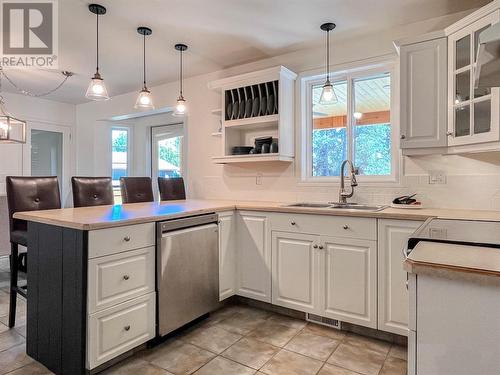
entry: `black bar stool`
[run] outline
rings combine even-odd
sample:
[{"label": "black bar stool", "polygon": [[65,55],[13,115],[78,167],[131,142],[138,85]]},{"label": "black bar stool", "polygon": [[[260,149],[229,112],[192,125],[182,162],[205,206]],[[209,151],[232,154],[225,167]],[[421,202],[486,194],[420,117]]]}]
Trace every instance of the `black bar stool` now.
[{"label": "black bar stool", "polygon": [[72,177],[71,182],[72,180],[73,203],[74,207],[82,207],[106,205],[114,205],[114,200],[112,182],[111,177]]},{"label": "black bar stool", "polygon": [[186,200],[186,195],[184,181],[182,177],[167,178],[158,177],[158,183],[160,195],[160,201],[179,200]]},{"label": "black bar stool", "polygon": [[154,202],[154,197],[152,187],[152,182],[150,177],[121,177],[120,182],[122,198],[123,203],[131,203],[150,202]]},{"label": "black bar stool", "polygon": [[23,220],[14,219],[12,215],[16,212],[55,209],[61,208],[59,186],[57,177],[20,177],[8,176],[6,179],[6,187],[9,215],[10,237],[11,246],[10,265],[11,274],[10,281],[9,327],[11,328],[15,326],[16,304],[17,294],[27,297],[26,287],[18,287],[18,272],[27,272],[27,253],[23,253],[19,254],[19,245],[27,247],[28,243],[27,228],[27,222]]}]

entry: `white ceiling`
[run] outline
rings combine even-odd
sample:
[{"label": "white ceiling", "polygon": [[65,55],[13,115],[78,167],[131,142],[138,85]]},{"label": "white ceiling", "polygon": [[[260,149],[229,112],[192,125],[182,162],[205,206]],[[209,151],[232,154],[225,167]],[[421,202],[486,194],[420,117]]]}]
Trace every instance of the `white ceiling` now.
[{"label": "white ceiling", "polygon": [[[100,4],[106,6],[108,13],[100,20],[101,72],[112,96],[140,89],[142,78],[142,40],[135,29],[142,25],[153,28],[153,35],[148,38],[148,65],[150,86],[176,80],[178,75],[178,54],[172,46],[177,42],[186,42],[190,47],[185,56],[185,75],[191,76],[291,52],[323,42],[324,36],[318,26],[325,21],[335,21],[338,26],[331,39],[368,33],[476,7],[489,0],[168,0],[100,0]],[[95,16],[88,12],[88,0],[59,0],[59,29],[60,35],[59,68],[77,73],[62,89],[46,98],[75,104],[85,102],[84,94],[88,83],[95,70]],[[24,70],[7,72],[21,86],[39,92],[54,87],[62,78],[57,72]],[[8,83],[4,82],[4,88],[11,92],[16,92]]]}]

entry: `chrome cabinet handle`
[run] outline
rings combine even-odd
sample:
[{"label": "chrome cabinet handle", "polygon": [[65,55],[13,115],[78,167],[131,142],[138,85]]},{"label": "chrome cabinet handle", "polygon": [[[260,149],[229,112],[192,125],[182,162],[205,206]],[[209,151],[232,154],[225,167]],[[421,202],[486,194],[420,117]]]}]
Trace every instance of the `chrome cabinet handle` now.
[{"label": "chrome cabinet handle", "polygon": [[318,245],[314,244],[316,245],[313,245],[313,248],[316,249],[318,248]]},{"label": "chrome cabinet handle", "polygon": [[343,229],[345,230],[349,229],[349,227],[346,223],[344,226],[343,224]]},{"label": "chrome cabinet handle", "polygon": [[124,275],[123,278],[125,280],[129,280],[130,276],[129,278],[129,275]]},{"label": "chrome cabinet handle", "polygon": [[125,332],[126,331],[129,331],[131,327],[129,326],[131,325],[128,325],[124,327]]},{"label": "chrome cabinet handle", "polygon": [[295,221],[291,221],[291,225],[294,226],[296,225],[296,222]]},{"label": "chrome cabinet handle", "polygon": [[124,236],[124,241],[127,242],[129,242],[131,240],[130,236],[126,236],[125,238]]}]

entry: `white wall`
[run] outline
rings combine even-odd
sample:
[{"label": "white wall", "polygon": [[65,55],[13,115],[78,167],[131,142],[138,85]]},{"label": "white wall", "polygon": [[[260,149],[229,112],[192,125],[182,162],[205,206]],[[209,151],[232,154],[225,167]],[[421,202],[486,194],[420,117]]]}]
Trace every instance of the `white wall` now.
[{"label": "white wall", "polygon": [[[22,95],[3,93],[7,110],[14,116],[27,121],[28,127],[38,124],[63,126],[68,127],[72,132],[76,124],[76,108],[74,105],[36,98],[29,97]],[[8,175],[22,175],[26,173],[25,168],[23,168],[23,155],[29,147],[29,145],[12,144],[0,144],[0,195],[5,195],[5,177]],[[75,151],[73,148],[70,153],[71,160],[70,165],[71,172],[76,171],[76,164]],[[75,140],[73,136],[73,145]]]},{"label": "white wall", "polygon": [[[209,112],[221,105],[220,94],[207,89],[207,84],[212,80],[281,64],[298,73],[320,68],[324,60],[324,48],[308,49],[210,74],[190,78],[185,81],[185,95],[189,104],[189,115],[185,124],[188,136],[188,149],[189,189],[191,197],[257,200],[288,201],[336,200],[339,186],[332,184],[303,184],[300,180],[300,141],[296,142],[296,161],[291,164],[260,164],[236,166],[224,166],[212,164],[211,158],[222,153],[221,139],[210,135],[219,127],[219,119]],[[500,156],[491,153],[486,155],[462,156],[428,156],[402,159],[401,185],[363,186],[357,187],[355,199],[362,202],[387,203],[395,196],[415,191],[428,206],[444,207],[458,207],[483,209],[500,208]],[[109,102],[89,103],[77,106],[78,162],[77,169],[80,174],[109,174],[110,163],[109,144],[109,123],[100,120],[133,112],[137,92],[114,97]],[[391,41],[435,30],[452,23],[464,14],[456,14],[415,24],[405,25],[372,35],[333,42],[333,66],[380,56],[396,57]],[[157,108],[173,106],[177,95],[178,83],[169,83],[152,88]],[[447,185],[428,185],[428,174],[429,170],[444,170],[447,175]],[[142,166],[146,162],[148,150],[136,146],[134,157]],[[256,185],[256,175],[262,175],[262,185]],[[301,124],[297,118],[296,127],[297,138]],[[141,167],[136,165],[136,172],[141,172]],[[139,136],[144,139],[143,133]]]}]

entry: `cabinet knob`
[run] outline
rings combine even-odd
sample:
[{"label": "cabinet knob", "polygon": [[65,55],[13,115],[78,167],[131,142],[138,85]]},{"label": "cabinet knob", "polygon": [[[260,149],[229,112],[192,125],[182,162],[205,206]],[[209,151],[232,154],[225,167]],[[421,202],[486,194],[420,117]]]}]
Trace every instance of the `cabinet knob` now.
[{"label": "cabinet knob", "polygon": [[344,226],[343,224],[343,229],[345,230],[349,229],[349,227],[346,223]]},{"label": "cabinet knob", "polygon": [[318,245],[314,244],[316,245],[313,245],[313,248],[316,249],[318,248]]},{"label": "cabinet knob", "polygon": [[453,136],[453,132],[451,131],[449,131],[445,134],[448,136]]},{"label": "cabinet knob", "polygon": [[291,225],[294,226],[296,225],[296,222],[295,221],[291,221]]},{"label": "cabinet knob", "polygon": [[324,248],[321,244],[319,247],[320,251],[321,250]]},{"label": "cabinet knob", "polygon": [[124,275],[123,278],[125,280],[129,280],[130,276],[129,278],[129,275]]},{"label": "cabinet knob", "polygon": [[129,331],[131,327],[129,326],[131,325],[128,325],[124,327],[125,332],[126,331]]},{"label": "cabinet knob", "polygon": [[405,135],[401,135],[400,137],[402,140],[406,139],[406,136]]},{"label": "cabinet knob", "polygon": [[125,238],[124,236],[124,241],[129,242],[131,240],[130,236],[126,236]]}]

